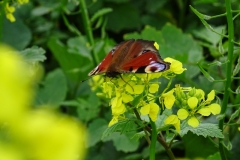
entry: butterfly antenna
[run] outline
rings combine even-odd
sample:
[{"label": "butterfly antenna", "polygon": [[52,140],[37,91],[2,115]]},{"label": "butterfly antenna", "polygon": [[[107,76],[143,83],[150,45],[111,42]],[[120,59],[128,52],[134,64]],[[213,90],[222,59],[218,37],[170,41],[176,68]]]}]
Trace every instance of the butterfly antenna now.
[{"label": "butterfly antenna", "polygon": [[134,88],[127,82],[123,79],[122,75],[120,73],[120,78],[128,85],[132,88],[132,89],[134,93]]},{"label": "butterfly antenna", "polygon": [[87,81],[93,77],[87,77],[89,78],[79,81],[82,83],[86,81]]}]

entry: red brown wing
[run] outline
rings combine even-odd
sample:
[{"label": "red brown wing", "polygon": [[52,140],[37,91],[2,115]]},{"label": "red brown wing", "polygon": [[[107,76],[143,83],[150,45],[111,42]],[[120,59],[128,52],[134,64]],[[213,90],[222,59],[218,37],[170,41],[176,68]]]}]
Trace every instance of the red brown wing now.
[{"label": "red brown wing", "polygon": [[131,72],[136,73],[145,73],[160,72],[169,69],[169,65],[171,65],[167,62],[165,62],[156,55],[156,53],[149,51],[125,63],[123,63],[122,70]]},{"label": "red brown wing", "polygon": [[127,52],[125,49],[127,44],[129,43],[133,43],[135,41],[133,40],[127,40],[129,41],[125,41],[117,45],[111,50],[100,64],[91,71],[88,75],[89,76],[105,73],[106,73],[107,76],[110,76],[111,74],[112,73],[116,73],[112,75],[115,75],[117,73],[119,73],[119,67],[122,62],[122,58],[126,56]]},{"label": "red brown wing", "polygon": [[133,40],[128,40],[121,43],[114,47],[112,51],[110,51],[103,61],[88,74],[90,76],[99,74],[106,73],[106,76],[115,77],[117,74],[130,72],[137,73],[147,73],[158,72],[166,70],[169,68],[170,63],[166,62],[163,61],[160,56],[158,52],[158,51],[154,45],[155,42],[153,41],[142,40],[142,39],[135,40],[131,39]]},{"label": "red brown wing", "polygon": [[163,61],[158,52],[158,51],[154,45],[155,42],[154,41],[150,41],[144,40],[139,39],[134,42],[129,49],[127,54],[123,62],[120,67],[123,73],[126,72],[141,73],[145,73],[160,72],[169,69],[169,67],[170,63],[166,62]]},{"label": "red brown wing", "polygon": [[89,76],[100,74],[105,73],[107,71],[108,67],[112,60],[112,53],[113,55],[112,51],[110,51],[101,63],[92,70],[88,75]]}]

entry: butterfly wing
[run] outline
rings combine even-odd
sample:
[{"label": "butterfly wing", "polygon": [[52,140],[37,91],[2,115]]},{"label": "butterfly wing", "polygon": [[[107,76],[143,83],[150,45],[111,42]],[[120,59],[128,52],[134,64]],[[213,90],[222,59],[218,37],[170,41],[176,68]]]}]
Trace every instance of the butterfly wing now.
[{"label": "butterfly wing", "polygon": [[101,74],[106,72],[110,63],[111,63],[112,59],[112,51],[110,51],[101,63],[92,70],[88,75],[89,76]]},{"label": "butterfly wing", "polygon": [[170,63],[166,62],[163,61],[158,52],[158,51],[154,45],[155,42],[154,41],[150,41],[142,40],[138,39],[140,40],[136,40],[131,46],[126,57],[121,66],[121,70],[126,72],[141,73],[147,73],[160,72],[169,69]]},{"label": "butterfly wing", "polygon": [[151,52],[147,52],[149,53],[145,53],[131,60],[126,63],[123,64],[122,69],[125,71],[127,71],[135,73],[147,73],[160,72],[169,69],[169,65],[171,65],[167,62],[165,62],[157,57],[156,55]]},{"label": "butterfly wing", "polygon": [[114,77],[119,74],[132,72],[133,73],[147,73],[158,72],[163,71],[169,69],[170,63],[166,62],[163,61],[158,52],[158,51],[154,45],[155,41],[149,41],[140,39],[136,40],[132,39],[123,42],[115,46],[107,55],[103,61],[88,74],[90,76],[105,73],[105,75],[110,77]]}]

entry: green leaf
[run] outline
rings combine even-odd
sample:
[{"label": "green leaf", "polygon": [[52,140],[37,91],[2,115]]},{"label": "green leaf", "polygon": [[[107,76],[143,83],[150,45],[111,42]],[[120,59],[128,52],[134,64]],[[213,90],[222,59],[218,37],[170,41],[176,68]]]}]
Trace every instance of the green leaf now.
[{"label": "green leaf", "polygon": [[113,11],[113,9],[111,8],[103,8],[99,10],[91,17],[90,22],[91,20],[91,24],[92,23],[98,18],[104,15]]},{"label": "green leaf", "polygon": [[[195,62],[195,63],[202,59],[202,52],[201,48],[194,40],[190,35],[184,34],[181,30],[170,24],[166,24],[161,30],[162,34],[164,40],[162,44],[160,44],[160,53],[165,56],[163,57],[169,56],[175,58],[183,62],[187,62],[190,60],[191,62]],[[190,58],[187,56],[191,56]]]},{"label": "green leaf", "polygon": [[185,126],[187,127],[181,126],[180,136],[182,136],[182,137],[188,133],[188,131],[189,131],[199,136],[201,135],[201,136],[205,137],[210,136],[208,137],[224,138],[224,137],[221,131],[216,124],[206,123],[200,123],[200,125],[198,127],[194,128],[190,126]]},{"label": "green leaf", "polygon": [[112,14],[107,14],[106,16],[108,20],[108,22],[106,28],[107,29],[112,30],[110,31],[118,32],[125,29],[131,29],[140,27],[141,21],[139,14],[139,12],[136,7],[133,6],[135,5],[130,5],[129,3],[125,3],[121,5],[117,4],[111,7],[113,10],[114,11],[110,13]]},{"label": "green leaf", "polygon": [[48,73],[46,77],[42,83],[43,85],[39,87],[39,89],[37,93],[36,101],[36,105],[51,105],[55,106],[58,105],[65,99],[67,91],[67,84],[65,76],[61,69],[57,69],[53,71]]},{"label": "green leaf", "polygon": [[88,145],[86,146],[90,147],[93,146],[97,143],[101,141],[102,134],[107,127],[108,123],[105,119],[97,118],[99,119],[96,119],[91,122],[88,127],[89,137]]},{"label": "green leaf", "polygon": [[237,110],[232,114],[231,115],[230,120],[229,118],[229,122],[230,122],[236,118],[236,116],[237,118],[240,112],[240,108]]},{"label": "green leaf", "polygon": [[155,123],[158,131],[160,131],[164,130],[166,126],[170,126],[169,125],[165,125],[164,122],[165,119],[172,114],[172,110],[168,109],[165,109],[161,115],[160,115]]},{"label": "green leaf", "polygon": [[114,132],[120,132],[121,134],[135,130],[137,126],[134,121],[130,120],[126,119],[128,120],[122,120],[115,124],[107,128],[104,132],[102,136],[102,139],[106,138],[108,136]]},{"label": "green leaf", "polygon": [[94,118],[96,118],[98,116],[100,109],[100,101],[98,97],[97,97],[95,92],[91,92],[91,93],[88,98],[81,98],[77,99],[77,112],[79,119],[83,121],[87,121],[87,122]]},{"label": "green leaf", "polygon": [[240,92],[240,86],[238,86],[235,92],[237,93],[235,94],[239,94]]},{"label": "green leaf", "polygon": [[233,71],[233,76],[237,75],[239,73],[240,67],[240,57],[239,55],[237,65],[235,67]]},{"label": "green leaf", "polygon": [[215,60],[214,62],[207,64],[210,66],[216,66],[214,65],[218,66],[221,66],[225,63],[223,63],[219,61]]},{"label": "green leaf", "polygon": [[126,152],[131,152],[135,151],[138,147],[139,145],[139,141],[137,141],[137,140],[133,138],[134,134],[134,133],[129,132],[131,133],[120,134],[122,133],[113,133],[111,136],[104,140],[105,141],[112,140],[114,144],[114,145],[116,148],[116,150]]},{"label": "green leaf", "polygon": [[35,8],[34,8],[31,13],[33,17],[34,16],[42,16],[49,13],[50,11],[51,13],[52,8],[45,6],[40,6]]},{"label": "green leaf", "polygon": [[132,137],[138,140],[146,135],[147,134],[143,131],[137,133]]},{"label": "green leaf", "polygon": [[[217,46],[218,42],[219,44],[222,38],[221,36],[217,34],[206,28],[201,28],[203,29],[195,30],[193,31],[194,35],[199,38],[204,40],[210,43],[214,46]],[[216,32],[223,33],[224,35],[226,28],[225,26],[216,26],[218,27],[214,27],[214,29]]]},{"label": "green leaf", "polygon": [[207,157],[206,160],[221,160],[221,157],[219,152],[216,152],[216,153]]},{"label": "green leaf", "polygon": [[206,78],[211,82],[215,81],[214,80],[214,78],[213,77],[209,75],[209,73],[204,70],[200,64],[198,64],[198,66],[201,71]]},{"label": "green leaf", "polygon": [[81,36],[81,32],[76,28],[78,27],[76,27],[69,22],[65,15],[62,15],[65,25],[67,26],[69,30],[79,36]]},{"label": "green leaf", "polygon": [[25,48],[30,42],[32,35],[32,34],[29,28],[25,25],[21,19],[18,19],[13,23],[6,19],[4,15],[4,18],[3,27],[1,32],[2,36],[2,43],[5,43],[13,47],[18,50],[21,50]]},{"label": "green leaf", "polygon": [[22,51],[21,52],[21,53],[27,61],[33,63],[41,61],[42,63],[45,59],[46,61],[45,51],[43,48],[35,46],[30,47],[32,48],[28,48]]},{"label": "green leaf", "polygon": [[[158,44],[163,43],[164,39],[162,37],[162,33],[158,30],[157,30],[154,28],[150,26],[147,26],[143,29],[145,30],[142,30],[140,34],[136,32],[125,34],[124,37],[125,41],[127,39],[144,39],[149,40],[156,41]],[[161,49],[161,46],[160,47]]]},{"label": "green leaf", "polygon": [[100,107],[100,101],[98,97],[97,97],[95,92],[90,92],[90,95],[88,97],[82,98],[82,97],[77,99],[65,101],[61,103],[61,105],[71,107],[73,108],[75,114],[76,112],[78,117],[81,121],[86,122],[87,122],[99,116]]},{"label": "green leaf", "polygon": [[[78,83],[80,79],[82,79],[86,78],[88,72],[93,68],[90,57],[89,49],[87,49],[86,45],[87,44],[80,40],[78,44],[77,45],[77,40],[73,40],[71,38],[68,43],[68,47],[61,43],[58,39],[54,38],[52,38],[48,41],[48,45],[50,49],[65,73],[71,80],[77,83]],[[81,47],[84,46],[86,47]]]},{"label": "green leaf", "polygon": [[183,142],[184,147],[185,145],[185,157],[187,157],[190,159],[198,159],[196,158],[206,159],[208,156],[213,154],[217,152],[218,150],[217,146],[211,141],[207,138],[201,137],[203,136],[198,136],[189,132],[188,134],[183,137],[182,136]]},{"label": "green leaf", "polygon": [[202,14],[199,12],[194,8],[190,5],[191,10],[201,19],[205,19],[203,18],[207,15]]}]

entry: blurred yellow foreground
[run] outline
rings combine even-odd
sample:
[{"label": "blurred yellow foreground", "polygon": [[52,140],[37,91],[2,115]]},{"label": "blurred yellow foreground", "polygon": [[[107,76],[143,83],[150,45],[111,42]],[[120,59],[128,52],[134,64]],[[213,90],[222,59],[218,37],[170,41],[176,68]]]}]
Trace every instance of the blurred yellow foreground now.
[{"label": "blurred yellow foreground", "polygon": [[84,160],[85,151],[86,131],[80,124],[70,117],[58,114],[46,109],[32,109],[32,102],[34,97],[33,76],[24,60],[18,52],[4,45],[0,45],[0,160],[76,160]]}]

